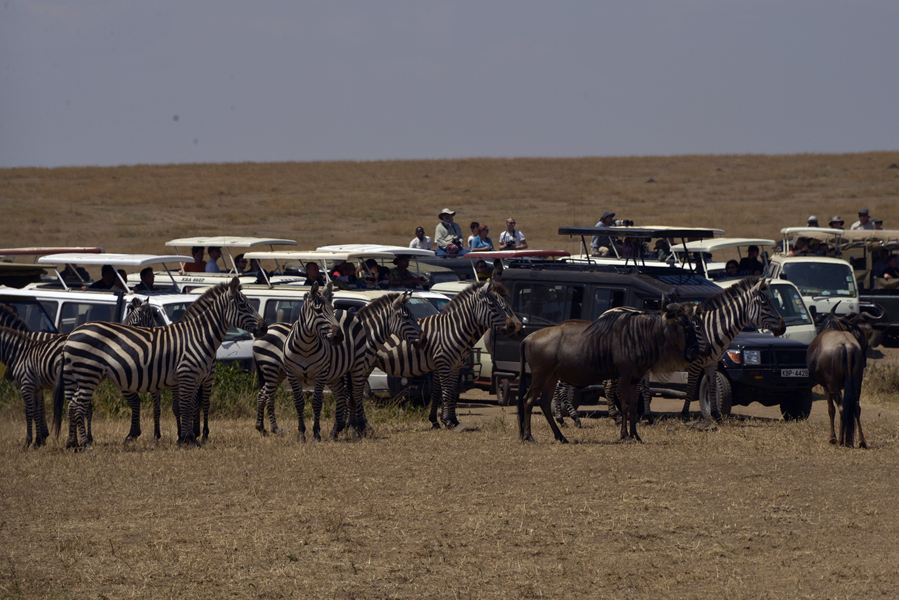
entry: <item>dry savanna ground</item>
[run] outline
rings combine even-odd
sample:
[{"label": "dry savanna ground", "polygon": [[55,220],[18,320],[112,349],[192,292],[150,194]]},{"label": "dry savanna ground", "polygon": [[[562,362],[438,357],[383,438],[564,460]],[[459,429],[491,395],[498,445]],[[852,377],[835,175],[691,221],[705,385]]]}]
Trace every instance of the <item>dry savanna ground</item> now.
[{"label": "dry savanna ground", "polygon": [[[895,354],[876,361],[861,404],[869,451],[830,447],[824,403],[818,401],[809,422],[783,423],[777,410],[754,407],[714,429],[669,418],[642,429],[646,444],[617,444],[615,427],[605,418],[587,419],[584,430],[566,430],[573,444],[555,445],[541,415],[534,414],[536,445],[518,443],[513,410],[472,401],[460,414],[467,430],[431,432],[421,413],[373,408],[376,435],[362,442],[298,443],[292,435],[259,437],[250,419],[213,414],[211,442],[199,450],[179,451],[172,442],[173,423],[167,415],[160,444],[145,437],[126,449],[120,442],[128,427],[124,417],[99,417],[94,450],[74,455],[55,442],[37,451],[22,451],[23,421],[18,404],[8,399],[0,410],[0,597],[61,598],[77,597],[448,598],[660,598],[803,598],[894,597],[898,585],[899,411]],[[894,226],[899,223],[899,154],[487,160],[350,163],[204,165],[0,170],[0,206],[5,216],[1,245],[100,244],[112,251],[161,251],[166,238],[219,233],[294,237],[306,248],[330,242],[366,241],[407,242],[416,224],[431,226],[443,205],[458,209],[460,223],[475,218],[498,228],[502,219],[513,213],[536,246],[569,246],[554,233],[559,225],[591,223],[606,206],[640,222],[724,227],[729,234],[775,236],[780,226],[804,223],[807,214],[847,216],[863,204]],[[289,411],[281,410],[282,426],[294,423]],[[247,410],[252,411],[252,394],[244,391]]]}]

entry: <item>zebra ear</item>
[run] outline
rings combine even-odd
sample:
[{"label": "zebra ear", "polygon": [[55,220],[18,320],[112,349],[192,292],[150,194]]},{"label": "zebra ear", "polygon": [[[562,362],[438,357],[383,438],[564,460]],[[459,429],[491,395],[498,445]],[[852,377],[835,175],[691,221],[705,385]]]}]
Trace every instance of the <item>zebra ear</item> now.
[{"label": "zebra ear", "polygon": [[231,281],[229,283],[229,287],[233,294],[241,290],[240,280],[236,277],[233,277]]},{"label": "zebra ear", "polygon": [[323,297],[329,304],[333,304],[333,285],[330,280],[326,285],[323,293]]},{"label": "zebra ear", "polygon": [[314,281],[311,287],[310,294],[313,296],[318,295],[319,289],[319,283],[316,281]]}]

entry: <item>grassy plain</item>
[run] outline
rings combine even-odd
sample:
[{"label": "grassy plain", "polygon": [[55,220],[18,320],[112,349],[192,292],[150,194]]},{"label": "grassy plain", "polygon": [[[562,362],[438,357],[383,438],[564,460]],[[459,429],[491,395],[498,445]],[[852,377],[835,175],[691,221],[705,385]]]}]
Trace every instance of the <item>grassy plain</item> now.
[{"label": "grassy plain", "polygon": [[[541,415],[534,415],[536,446],[518,444],[512,410],[475,402],[459,414],[470,430],[430,432],[419,411],[373,410],[376,436],[358,443],[297,443],[293,436],[259,438],[252,425],[252,390],[237,386],[216,392],[211,441],[200,450],[178,451],[172,441],[173,423],[167,413],[161,443],[144,438],[127,449],[121,444],[128,422],[115,410],[104,411],[95,428],[98,444],[82,455],[65,452],[55,441],[40,451],[21,451],[23,420],[13,398],[0,401],[0,597],[395,598],[660,598],[802,598],[893,597],[898,584],[899,413],[896,356],[890,353],[873,366],[861,405],[870,451],[837,449],[827,443],[826,409],[819,401],[809,422],[784,424],[775,409],[752,409],[711,431],[670,418],[644,430],[644,445],[620,445],[608,419],[588,419],[586,429],[567,431],[573,445],[555,445]],[[303,247],[346,241],[406,242],[419,222],[430,228],[443,205],[459,209],[459,221],[486,220],[497,235],[502,219],[512,213],[536,246],[569,246],[554,233],[558,225],[591,224],[607,206],[640,222],[724,227],[730,234],[775,236],[779,227],[838,212],[848,220],[860,205],[899,227],[899,169],[889,169],[899,154],[844,155],[485,160],[356,163],[203,165],[0,170],[0,203],[5,219],[2,245],[100,244],[113,251],[161,251],[164,240],[185,235],[222,233],[295,237]],[[280,410],[282,426],[295,423],[284,398]]]}]

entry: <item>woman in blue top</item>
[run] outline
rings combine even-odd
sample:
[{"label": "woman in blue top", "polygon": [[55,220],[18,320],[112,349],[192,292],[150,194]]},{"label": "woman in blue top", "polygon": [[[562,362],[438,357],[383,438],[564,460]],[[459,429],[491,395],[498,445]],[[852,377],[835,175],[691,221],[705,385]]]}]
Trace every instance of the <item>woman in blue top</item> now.
[{"label": "woman in blue top", "polygon": [[493,242],[488,235],[489,233],[489,228],[485,225],[481,225],[478,231],[478,236],[473,239],[470,246],[472,252],[485,251],[490,251],[494,250]]}]

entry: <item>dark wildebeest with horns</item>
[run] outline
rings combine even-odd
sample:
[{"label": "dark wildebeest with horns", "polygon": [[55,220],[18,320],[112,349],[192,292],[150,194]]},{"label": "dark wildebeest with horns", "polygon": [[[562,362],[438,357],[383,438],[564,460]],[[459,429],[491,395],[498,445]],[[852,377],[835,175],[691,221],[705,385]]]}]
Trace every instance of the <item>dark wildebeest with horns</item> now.
[{"label": "dark wildebeest with horns", "polygon": [[560,380],[577,387],[600,383],[607,379],[619,379],[618,389],[622,404],[621,439],[640,440],[636,427],[638,385],[648,371],[667,372],[683,368],[700,354],[702,337],[694,307],[678,304],[668,304],[663,312],[653,314],[629,308],[615,308],[607,311],[594,321],[572,320],[537,331],[522,341],[520,371],[523,381],[526,364],[531,370],[531,386],[520,385],[518,400],[519,431],[522,441],[534,441],[531,432],[531,413],[534,403],[538,402],[558,442],[567,442],[552,417],[550,405],[552,392]]},{"label": "dark wildebeest with horns", "polygon": [[854,447],[855,424],[858,423],[860,447],[867,448],[860,420],[860,397],[871,328],[867,322],[879,318],[865,313],[848,316],[835,315],[836,304],[830,313],[825,316],[822,329],[808,347],[807,362],[810,374],[815,382],[823,387],[827,395],[831,432],[830,443],[837,444],[837,437],[834,425],[835,405],[841,408],[839,445]]}]

